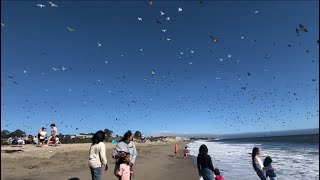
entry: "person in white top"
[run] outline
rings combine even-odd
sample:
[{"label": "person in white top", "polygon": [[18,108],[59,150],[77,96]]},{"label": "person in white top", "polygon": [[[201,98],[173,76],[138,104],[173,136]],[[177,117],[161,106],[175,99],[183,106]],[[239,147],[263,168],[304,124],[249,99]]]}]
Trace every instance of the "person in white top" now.
[{"label": "person in white top", "polygon": [[92,138],[92,144],[90,148],[89,155],[89,162],[88,162],[91,173],[92,180],[101,180],[102,172],[102,165],[106,166],[105,167],[105,171],[107,171],[108,167],[107,165],[106,150],[105,144],[103,142],[105,138],[105,133],[101,130],[99,131],[97,131]]},{"label": "person in white top", "polygon": [[259,156],[261,153],[260,149],[258,147],[254,147],[252,151],[252,163],[253,167],[257,174],[260,178],[262,180],[267,180],[265,173],[266,170],[273,170],[272,168],[270,169],[266,167],[264,167],[262,161],[259,157]]}]

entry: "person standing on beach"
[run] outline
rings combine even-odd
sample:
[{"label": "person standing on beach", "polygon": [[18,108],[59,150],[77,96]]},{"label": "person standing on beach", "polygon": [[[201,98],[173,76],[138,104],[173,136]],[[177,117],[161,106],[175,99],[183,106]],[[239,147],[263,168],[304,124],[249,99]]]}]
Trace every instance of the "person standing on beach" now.
[{"label": "person standing on beach", "polygon": [[57,129],[55,124],[54,123],[50,125],[51,129],[51,136],[49,136],[47,143],[47,145],[49,145],[51,138],[53,141],[56,137],[57,133]]},{"label": "person standing on beach", "polygon": [[[277,178],[276,173],[275,175],[274,169],[271,164],[272,162],[272,158],[269,156],[267,156],[264,161],[263,163],[264,167],[270,168],[266,171],[266,177],[269,177],[270,179],[271,180],[277,180]],[[272,169],[273,169],[273,170],[269,170]]]},{"label": "person standing on beach", "polygon": [[[133,166],[135,162],[137,156],[137,152],[136,147],[133,141],[133,135],[131,131],[129,129],[124,135],[120,142],[117,145],[115,149],[114,149],[111,156],[118,160],[120,157],[124,157],[128,152],[130,155],[130,163],[129,161],[130,167],[131,175],[133,175]],[[117,175],[116,172],[118,171],[119,167],[116,163],[114,174]]]},{"label": "person standing on beach", "polygon": [[188,160],[188,156],[189,150],[188,151],[187,146],[185,146],[184,153],[184,157],[187,161]]},{"label": "person standing on beach", "polygon": [[105,167],[105,171],[107,171],[108,167],[107,165],[106,150],[105,144],[103,142],[105,138],[105,133],[101,130],[99,131],[97,131],[92,138],[92,142],[89,153],[89,162],[88,162],[91,173],[92,180],[101,180],[102,172],[102,165],[106,166]]},{"label": "person standing on beach", "polygon": [[262,180],[267,180],[267,179],[265,175],[265,171],[268,170],[273,170],[273,168],[270,168],[264,167],[262,161],[259,157],[259,156],[261,153],[260,149],[258,147],[254,147],[252,151],[252,163],[253,167],[257,174],[260,178]]},{"label": "person standing on beach", "polygon": [[201,145],[199,149],[199,153],[197,157],[197,164],[199,175],[200,176],[202,176],[204,180],[214,180],[213,171],[214,171],[214,167],[212,163],[212,161],[210,155],[208,155],[208,149],[206,145],[204,144],[202,145]]},{"label": "person standing on beach", "polygon": [[130,180],[131,175],[130,166],[130,154],[128,153],[127,152],[125,157],[120,157],[118,161],[117,161],[119,168],[118,172],[117,170],[117,175],[121,177],[121,180]]},{"label": "person standing on beach", "polygon": [[179,150],[177,142],[175,145],[174,156],[175,157],[179,158],[179,153],[178,155]]},{"label": "person standing on beach", "polygon": [[44,144],[45,138],[47,133],[45,128],[43,126],[38,132],[38,138],[37,147],[40,147],[40,143],[42,148],[43,142]]}]

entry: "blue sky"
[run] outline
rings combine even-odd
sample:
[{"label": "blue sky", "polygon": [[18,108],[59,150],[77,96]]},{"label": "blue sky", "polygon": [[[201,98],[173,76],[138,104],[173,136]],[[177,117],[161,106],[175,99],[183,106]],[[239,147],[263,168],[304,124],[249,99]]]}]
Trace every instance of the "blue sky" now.
[{"label": "blue sky", "polygon": [[[319,1],[271,1],[267,2],[253,1],[240,2],[226,1],[204,1],[203,5],[196,1],[154,1],[151,6],[145,1],[51,1],[59,7],[53,7],[46,1],[1,1],[1,129],[12,131],[19,128],[34,135],[41,126],[49,127],[50,123],[55,123],[62,134],[86,132],[94,132],[100,129],[109,128],[119,135],[128,130],[139,130],[146,134],[166,132],[212,133],[217,134],[313,128],[319,127],[319,46],[317,42],[319,31]],[[298,37],[294,29],[299,28],[299,24],[303,24],[309,32],[302,31]],[[218,37],[218,42],[214,42],[209,36]],[[42,4],[47,7],[41,8],[36,4]],[[75,30],[69,32],[68,27]]]}]

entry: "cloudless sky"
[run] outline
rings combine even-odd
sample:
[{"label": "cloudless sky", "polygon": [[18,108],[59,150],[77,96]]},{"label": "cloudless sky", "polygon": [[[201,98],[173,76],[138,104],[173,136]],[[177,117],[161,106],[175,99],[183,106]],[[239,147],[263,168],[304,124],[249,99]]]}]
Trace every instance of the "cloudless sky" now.
[{"label": "cloudless sky", "polygon": [[[1,129],[13,131],[19,128],[31,134],[36,134],[39,128],[55,123],[61,134],[86,133],[108,128],[120,135],[129,129],[147,134],[167,132],[212,133],[216,134],[283,130],[319,127],[319,43],[319,1],[202,1],[181,1],[154,1],[151,5],[146,1],[51,1],[59,7],[53,7],[46,1],[1,1]],[[299,24],[304,25],[308,32],[304,32],[299,28]],[[214,43],[210,36],[219,39]],[[42,4],[47,7],[41,8],[36,4]],[[296,28],[300,30],[300,36],[296,32]]]}]

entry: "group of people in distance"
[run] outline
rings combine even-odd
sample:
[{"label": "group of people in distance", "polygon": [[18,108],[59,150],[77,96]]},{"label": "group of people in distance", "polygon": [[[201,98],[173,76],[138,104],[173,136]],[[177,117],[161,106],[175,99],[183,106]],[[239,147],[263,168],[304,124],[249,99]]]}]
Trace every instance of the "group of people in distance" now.
[{"label": "group of people in distance", "polygon": [[[178,155],[179,151],[179,148],[177,143],[176,142],[174,149],[174,156],[173,157],[179,158],[179,153]],[[188,156],[189,150],[188,151],[187,146],[185,146],[183,158],[187,160],[188,160]]]},{"label": "group of people in distance", "polygon": [[[136,147],[133,141],[133,134],[129,129],[124,135],[120,142],[116,146],[112,153],[112,157],[116,159],[116,162],[114,170],[114,175],[118,177],[121,180],[130,180],[133,176],[133,167],[135,160],[137,156],[137,152]],[[89,166],[91,173],[92,180],[100,180],[102,175],[102,166],[104,166],[106,172],[108,169],[106,154],[106,148],[103,142],[105,138],[105,132],[101,131],[96,132],[92,138],[92,144],[90,148],[89,162]]]},{"label": "group of people in distance", "polygon": [[[51,141],[54,141],[54,144],[55,146],[60,143],[59,139],[57,135],[57,128],[55,124],[53,123],[50,125],[51,129],[51,134],[47,139],[47,141],[46,145],[49,145]],[[42,147],[45,142],[47,136],[47,132],[45,127],[42,127],[38,132],[37,138],[35,138],[35,141],[38,147]]]},{"label": "group of people in distance", "polygon": [[[199,149],[199,153],[197,159],[197,165],[199,173],[199,176],[203,178],[205,180],[224,180],[224,179],[220,174],[220,170],[216,168],[214,168],[210,155],[208,155],[208,150],[207,146],[205,144],[201,145]],[[254,147],[252,151],[252,165],[259,178],[262,180],[267,180],[267,176],[271,180],[277,180],[276,173],[275,175],[274,169],[271,164],[272,160],[270,156],[266,157],[263,163],[259,157],[261,153],[260,149],[258,147]]]}]

